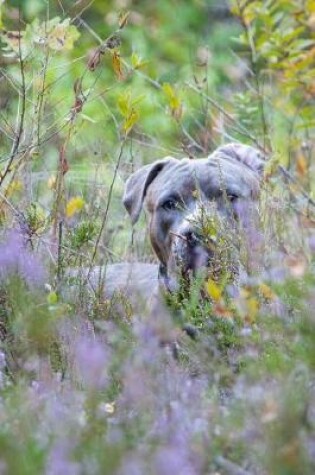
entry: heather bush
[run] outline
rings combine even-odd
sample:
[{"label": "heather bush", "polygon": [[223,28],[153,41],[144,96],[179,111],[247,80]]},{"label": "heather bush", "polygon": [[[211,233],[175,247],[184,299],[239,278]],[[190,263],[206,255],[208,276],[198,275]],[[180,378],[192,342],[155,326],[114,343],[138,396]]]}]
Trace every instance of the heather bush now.
[{"label": "heather bush", "polygon": [[[315,252],[313,182],[314,76],[314,3],[294,1],[234,1],[226,3],[181,0],[175,3],[120,0],[87,2],[53,1],[0,1],[1,54],[0,69],[0,474],[162,474],[313,474],[315,467],[315,411],[314,372],[315,368],[314,269]],[[200,223],[204,240],[215,234],[219,244],[217,260],[221,271],[216,280],[200,276],[168,297],[167,307],[152,315],[134,310],[126,294],[117,294],[112,300],[104,297],[102,272],[97,287],[87,286],[86,275],[93,267],[128,260],[154,261],[143,219],[135,230],[127,222],[121,203],[124,180],[134,168],[166,155],[196,159],[207,154],[216,146],[233,139],[257,146],[267,157],[259,203],[252,209],[239,205],[237,225],[232,231],[214,219]],[[238,266],[228,267],[231,256]]]}]

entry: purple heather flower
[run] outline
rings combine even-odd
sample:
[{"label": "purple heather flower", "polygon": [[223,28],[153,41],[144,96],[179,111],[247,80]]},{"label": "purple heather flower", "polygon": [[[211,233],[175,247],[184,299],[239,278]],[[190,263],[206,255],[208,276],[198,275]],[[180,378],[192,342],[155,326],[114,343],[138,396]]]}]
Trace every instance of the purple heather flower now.
[{"label": "purple heather flower", "polygon": [[232,284],[227,286],[227,292],[229,296],[229,297],[234,298],[234,299],[239,297],[240,293],[238,286]]},{"label": "purple heather flower", "polygon": [[[273,283],[283,283],[286,277],[286,270],[283,265],[280,264],[280,265],[273,267],[272,268],[267,270],[263,276],[264,280],[268,280]],[[283,259],[279,253],[278,261],[283,264]]]},{"label": "purple heather flower", "polygon": [[117,471],[118,475],[142,475],[146,472],[143,461],[140,457],[136,459],[135,455],[127,455],[124,459],[121,468]]},{"label": "purple heather flower", "polygon": [[309,244],[310,251],[313,253],[315,253],[315,234],[312,234],[310,237],[308,242]]},{"label": "purple heather flower", "polygon": [[71,460],[71,449],[70,444],[66,441],[61,441],[53,447],[49,456],[47,466],[45,471],[46,475],[79,475],[82,471],[79,463]]},{"label": "purple heather flower", "polygon": [[8,469],[7,465],[4,461],[0,459],[0,475],[4,475],[8,473]]},{"label": "purple heather flower", "polygon": [[19,274],[26,282],[31,287],[43,285],[46,275],[44,268],[36,256],[27,249],[23,236],[18,230],[11,230],[6,235],[4,240],[0,244],[0,282],[3,281],[15,273]]},{"label": "purple heather flower", "polygon": [[198,473],[192,465],[187,456],[187,452],[176,446],[167,446],[159,449],[156,454],[154,460],[154,473],[157,475],[172,475],[176,473],[183,475],[195,475]]},{"label": "purple heather flower", "polygon": [[92,389],[101,389],[105,387],[107,383],[108,377],[109,352],[104,343],[101,342],[96,339],[85,337],[78,342],[76,346],[76,361],[78,372],[82,379],[83,384]]}]

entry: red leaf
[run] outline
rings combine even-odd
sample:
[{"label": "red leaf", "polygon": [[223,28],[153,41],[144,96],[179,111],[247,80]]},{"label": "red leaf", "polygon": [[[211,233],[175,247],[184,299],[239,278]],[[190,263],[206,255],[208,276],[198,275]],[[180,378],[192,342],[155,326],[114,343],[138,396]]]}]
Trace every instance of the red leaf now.
[{"label": "red leaf", "polygon": [[59,158],[60,164],[60,169],[63,175],[64,175],[68,172],[69,168],[69,165],[65,155],[65,146],[63,145],[60,150]]},{"label": "red leaf", "polygon": [[98,48],[96,49],[95,49],[90,52],[87,66],[90,71],[94,71],[97,68],[101,61],[101,54],[102,54],[99,48]]}]

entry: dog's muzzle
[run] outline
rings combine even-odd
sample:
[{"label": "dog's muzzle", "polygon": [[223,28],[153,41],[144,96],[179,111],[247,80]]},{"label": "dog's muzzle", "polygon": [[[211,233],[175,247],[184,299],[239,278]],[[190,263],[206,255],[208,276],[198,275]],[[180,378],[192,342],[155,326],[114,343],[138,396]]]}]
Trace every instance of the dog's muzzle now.
[{"label": "dog's muzzle", "polygon": [[171,253],[174,259],[175,267],[179,269],[184,278],[190,277],[190,275],[196,275],[197,272],[209,267],[214,255],[215,245],[212,241],[206,245],[203,238],[196,230],[187,228],[186,230],[173,235]]},{"label": "dog's muzzle", "polygon": [[238,268],[237,249],[235,245],[235,240],[232,239],[232,230],[228,228],[226,222],[217,218],[207,217],[203,223],[185,219],[177,229],[171,232],[171,244],[168,264],[160,269],[160,277],[169,291],[175,291],[180,287],[180,283],[189,284],[194,277],[199,276],[205,278],[211,278],[218,281],[223,278],[230,281],[235,279],[238,272]]}]

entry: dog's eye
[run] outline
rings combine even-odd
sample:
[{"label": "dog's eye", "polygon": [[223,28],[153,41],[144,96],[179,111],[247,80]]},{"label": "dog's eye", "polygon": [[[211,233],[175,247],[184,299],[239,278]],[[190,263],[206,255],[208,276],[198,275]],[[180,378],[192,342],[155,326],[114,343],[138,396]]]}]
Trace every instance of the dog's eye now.
[{"label": "dog's eye", "polygon": [[227,198],[230,203],[235,203],[238,198],[239,197],[235,194],[231,193],[227,193]]},{"label": "dog's eye", "polygon": [[175,199],[168,199],[162,204],[162,208],[167,211],[169,211],[177,209],[179,204],[177,200]]}]

